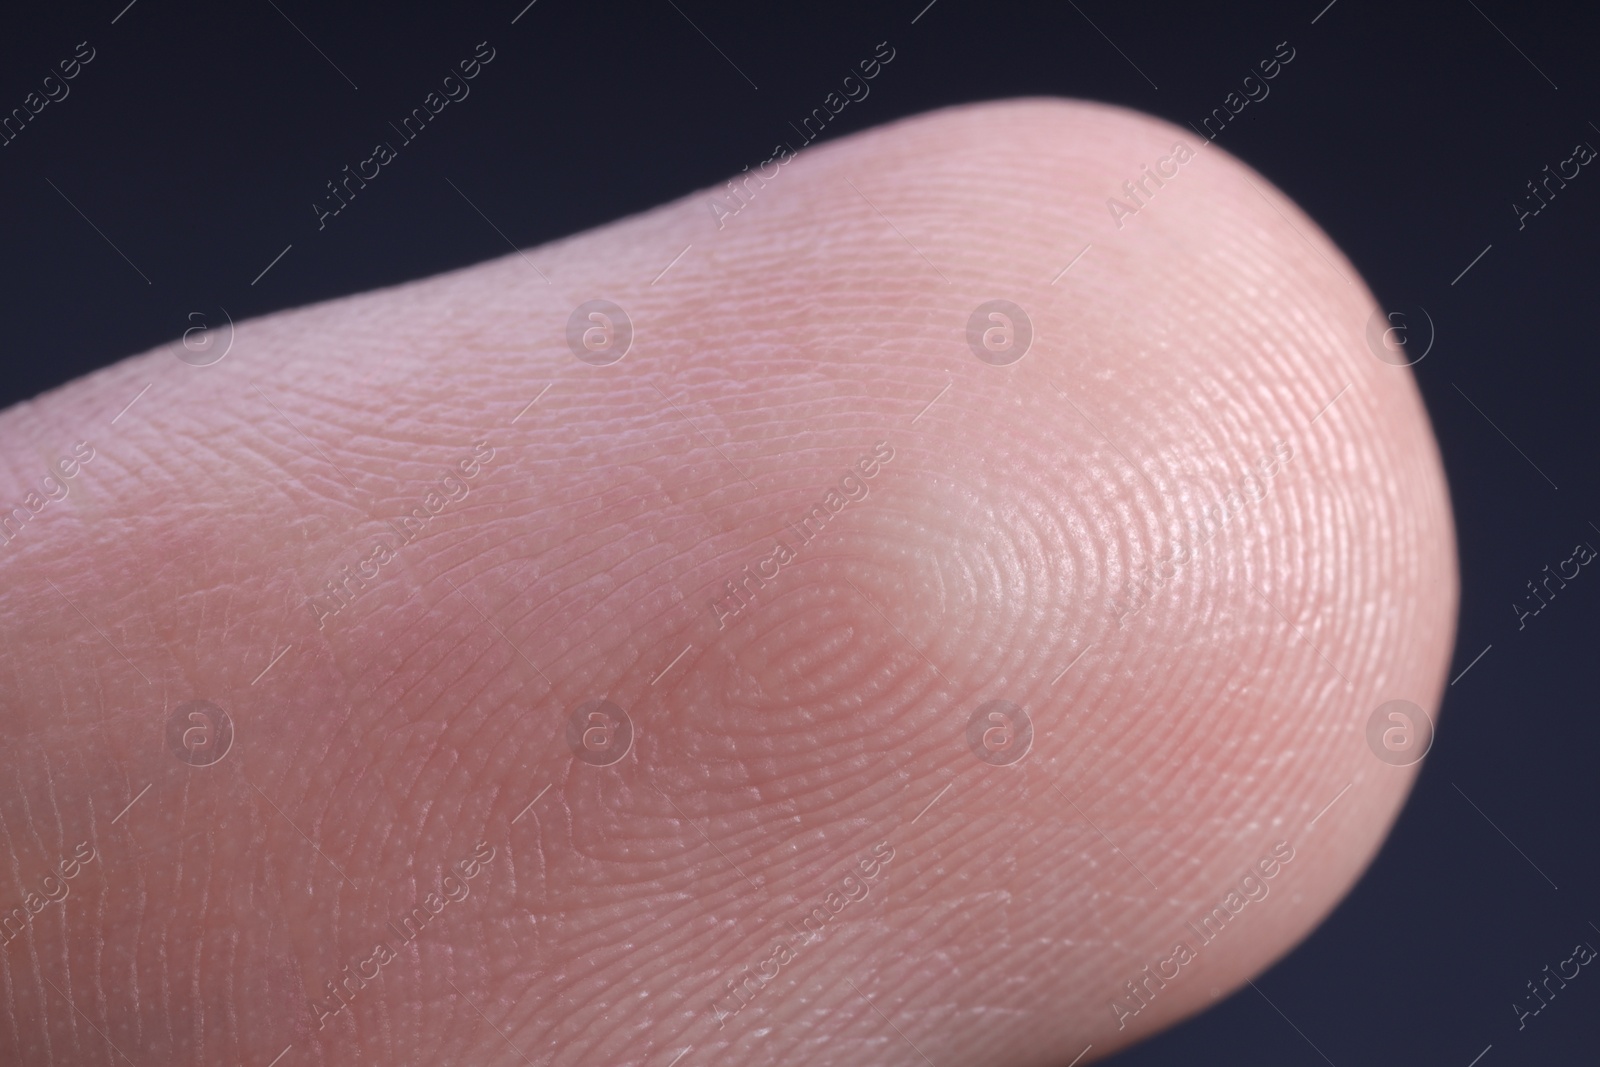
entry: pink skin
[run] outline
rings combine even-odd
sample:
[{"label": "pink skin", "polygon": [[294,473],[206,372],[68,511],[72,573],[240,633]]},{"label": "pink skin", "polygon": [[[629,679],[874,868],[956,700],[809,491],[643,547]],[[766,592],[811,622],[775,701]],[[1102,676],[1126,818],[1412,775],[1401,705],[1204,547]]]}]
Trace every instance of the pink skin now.
[{"label": "pink skin", "polygon": [[[84,841],[98,853],[0,955],[0,1060],[25,1063],[252,1064],[423,1063],[651,1065],[788,1064],[1049,1063],[1106,1055],[1216,1001],[1286,952],[1338,902],[1373,856],[1414,779],[1368,750],[1366,718],[1390,698],[1436,708],[1450,651],[1457,594],[1453,531],[1439,456],[1409,371],[1379,362],[1364,343],[1373,299],[1318,227],[1261,177],[1186,131],[1107,106],[1032,100],[943,111],[806,151],[719,228],[705,193],[552,245],[416,283],[241,323],[223,362],[194,368],[157,349],[0,415],[0,504],[19,504],[78,439],[96,453],[0,552],[4,912]],[[591,367],[567,349],[568,314],[596,297],[625,307],[636,335],[625,359]],[[192,768],[168,751],[167,718],[196,698],[224,707],[237,734],[220,763]],[[632,749],[610,767],[579,762],[566,742],[571,709],[603,697],[632,717]],[[1020,362],[989,366],[965,342],[971,310],[1000,297],[1025,307],[1036,337]],[[1028,710],[1033,746],[1014,766],[980,762],[965,737],[975,708],[1001,698]],[[813,539],[780,563],[773,545],[881,441],[894,451]],[[1106,202],[1181,141],[1199,152],[1117,228]],[[332,615],[306,601],[363,560],[375,574]],[[1228,896],[1279,841],[1292,852],[1248,903]],[[764,575],[737,615],[711,606],[747,564]],[[381,564],[373,548],[415,507],[432,517]],[[388,927],[433,891],[443,903],[410,943]],[[1207,540],[1184,529],[1224,498],[1236,513]],[[462,484],[441,480],[478,442],[494,450]],[[1220,904],[1232,918],[1209,944],[1187,927]],[[346,968],[371,976],[346,1005],[326,991]],[[790,930],[820,906],[819,939],[803,944]],[[444,886],[481,841],[494,857]]]}]

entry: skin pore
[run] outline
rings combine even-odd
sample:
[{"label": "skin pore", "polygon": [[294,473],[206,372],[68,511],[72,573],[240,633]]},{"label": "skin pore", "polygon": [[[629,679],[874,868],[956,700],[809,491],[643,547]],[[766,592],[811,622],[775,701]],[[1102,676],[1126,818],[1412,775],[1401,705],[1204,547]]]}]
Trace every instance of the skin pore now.
[{"label": "skin pore", "polygon": [[[1457,588],[1453,527],[1439,455],[1410,371],[1376,360],[1363,341],[1374,300],[1318,226],[1259,175],[1176,127],[1105,105],[1036,100],[949,109],[807,149],[722,229],[697,195],[587,233],[437,277],[239,323],[227,358],[194,368],[157,349],[0,414],[0,501],[21,501],[78,441],[88,447],[66,489],[0,548],[0,824],[9,850],[0,913],[89,845],[68,896],[33,915],[0,956],[0,1059],[17,1063],[250,1063],[521,1064],[739,1064],[1044,1064],[1094,1060],[1212,1004],[1288,951],[1343,897],[1378,849],[1416,773],[1375,759],[1363,733],[1372,710],[1392,698],[1436,709],[1452,644]],[[1010,300],[1029,316],[1028,352],[1010,363],[981,358],[968,339],[974,308]],[[569,342],[574,308],[602,299],[626,314],[632,342],[620,360],[582,360]],[[1106,201],[1182,140],[1193,158],[1134,214],[1109,218]]]}]

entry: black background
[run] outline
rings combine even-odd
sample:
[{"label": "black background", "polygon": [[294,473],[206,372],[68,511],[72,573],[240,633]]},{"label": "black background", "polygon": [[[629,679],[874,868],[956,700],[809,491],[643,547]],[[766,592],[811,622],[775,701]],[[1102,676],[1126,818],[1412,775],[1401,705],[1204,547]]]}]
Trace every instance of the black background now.
[{"label": "black background", "polygon": [[[301,0],[106,2],[8,15],[0,42],[0,111],[10,111],[85,39],[97,56],[0,156],[2,403],[20,402],[99,366],[179,336],[192,309],[225,307],[235,319],[465,266],[659,204],[756,163],[880,40],[898,50],[869,95],[828,126],[826,140],[941,105],[1038,93],[1099,98],[1195,125],[1285,40],[1297,58],[1216,140],[1293,196],[1351,256],[1386,309],[1427,309],[1437,341],[1416,370],[1446,456],[1459,529],[1464,595],[1458,649],[1449,687],[1439,735],[1414,795],[1372,870],[1335,914],[1286,960],[1213,1010],[1121,1056],[1117,1064],[1437,1064],[1490,1067],[1597,1062],[1600,974],[1586,970],[1519,1033],[1512,1002],[1581,940],[1600,946],[1593,688],[1600,580],[1586,571],[1519,632],[1513,604],[1582,540],[1600,545],[1594,438],[1594,244],[1600,212],[1600,172],[1589,166],[1521,229],[1511,205],[1581,140],[1600,147],[1595,22],[1573,9],[1483,0],[1406,7],[1350,0],[1167,7],[1099,0],[1029,5],[965,0],[767,5],[658,0],[617,3],[540,0],[513,22],[524,2],[328,10]],[[344,215],[319,233],[311,203],[483,39],[498,51],[463,101],[400,153]]]}]

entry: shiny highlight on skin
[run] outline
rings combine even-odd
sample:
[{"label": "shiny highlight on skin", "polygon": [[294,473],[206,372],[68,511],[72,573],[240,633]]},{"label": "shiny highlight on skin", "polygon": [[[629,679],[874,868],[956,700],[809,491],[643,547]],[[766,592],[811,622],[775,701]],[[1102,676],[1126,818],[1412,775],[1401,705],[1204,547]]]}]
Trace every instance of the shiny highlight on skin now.
[{"label": "shiny highlight on skin", "polygon": [[[0,956],[0,1060],[34,1064],[99,1062],[111,1043],[139,1063],[294,1062],[653,1064],[784,1064],[1062,1064],[1092,1044],[1086,1063],[1208,1006],[1291,949],[1341,899],[1374,855],[1416,774],[1373,757],[1362,732],[1372,709],[1393,698],[1436,710],[1453,640],[1457,587],[1453,531],[1439,455],[1410,372],[1375,359],[1363,339],[1375,303],[1337,247],[1269,182],[1189,132],[1114,107],[1033,99],[944,110],[805,150],[734,224],[718,231],[700,194],[587,233],[435,278],[239,323],[228,358],[201,369],[157,349],[0,414],[0,500],[18,500],[74,441],[92,441],[95,459],[0,555],[0,829],[9,850],[3,906],[85,839],[98,860]],[[495,861],[319,1032],[311,1002],[483,841]],[[322,627],[305,605],[481,441],[495,458]],[[881,440],[894,459],[734,616],[719,621],[708,604]],[[730,988],[881,842],[894,859],[732,1018],[715,1017]],[[162,737],[169,709],[198,698],[224,707],[237,731],[228,757],[204,768],[174,760]],[[625,309],[635,332],[627,357],[603,368],[574,359],[564,332],[574,307],[601,297]],[[1027,356],[1005,367],[974,358],[964,332],[974,307],[1001,297],[1027,309],[1035,335]],[[576,759],[565,734],[571,709],[604,698],[635,724],[627,755],[605,767]],[[1027,709],[1034,736],[1024,759],[996,767],[967,747],[968,717],[994,699]],[[1106,198],[1181,140],[1195,157],[1120,229],[1107,220]],[[1163,985],[1143,981],[1220,902],[1233,918]],[[1270,893],[1233,913],[1227,896],[1274,854]],[[1247,472],[1280,457],[1258,498]],[[1243,503],[1201,541],[1230,492]]]}]

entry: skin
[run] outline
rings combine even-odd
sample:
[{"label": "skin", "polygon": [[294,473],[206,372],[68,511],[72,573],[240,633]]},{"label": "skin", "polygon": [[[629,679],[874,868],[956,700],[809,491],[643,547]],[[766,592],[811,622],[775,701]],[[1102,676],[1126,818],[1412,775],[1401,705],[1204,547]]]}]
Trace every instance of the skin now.
[{"label": "skin", "polygon": [[[0,954],[0,1058],[17,1063],[249,1063],[332,1063],[613,1064],[766,1064],[1066,1063],[1092,1043],[1086,1063],[1206,1007],[1279,958],[1330,912],[1372,859],[1415,777],[1368,749],[1367,717],[1390,698],[1438,706],[1458,602],[1453,532],[1440,459],[1410,372],[1375,359],[1365,340],[1374,299],[1317,226],[1263,178],[1187,131],[1102,105],[1027,100],[941,111],[805,151],[719,228],[705,193],[561,242],[431,279],[239,323],[225,360],[197,368],[158,348],[0,414],[0,502],[18,503],[79,439],[96,453],[0,552],[0,828],[7,846],[0,909],[22,901],[82,841],[96,853]],[[711,603],[882,440],[894,457],[732,617]],[[306,605],[347,564],[354,570],[478,443],[494,454],[335,615]],[[598,297],[625,307],[636,335],[625,359],[601,368],[575,359],[564,336],[573,307]],[[965,343],[972,309],[1002,296],[1025,306],[1037,336],[1020,362],[993,367]],[[596,767],[574,758],[566,722],[576,706],[603,697],[629,712],[636,736],[620,762]],[[191,767],[168,749],[168,717],[197,698],[225,708],[236,735],[220,763]],[[992,699],[1026,708],[1034,738],[1021,761],[997,767],[968,748],[967,722]],[[1118,228],[1105,202],[1181,140],[1198,153]],[[1293,854],[1209,944],[1189,930],[1279,844]],[[411,942],[389,928],[482,843],[493,852]],[[1126,988],[1183,940],[1196,952],[1138,1011]],[[398,950],[336,1015],[324,983],[373,966],[379,940]],[[1114,601],[1187,537],[1192,549],[1119,620]],[[807,945],[788,932],[841,886],[855,894]],[[1188,528],[1232,490],[1237,513],[1202,545]],[[1289,457],[1241,504],[1240,485],[1283,442]],[[893,852],[870,880],[843,884],[875,847]],[[765,971],[740,1011],[729,983]]]}]

